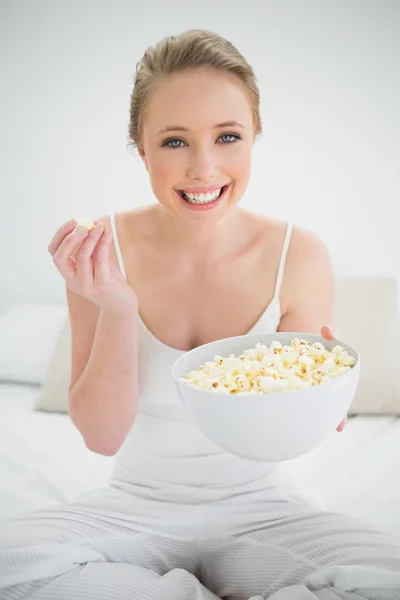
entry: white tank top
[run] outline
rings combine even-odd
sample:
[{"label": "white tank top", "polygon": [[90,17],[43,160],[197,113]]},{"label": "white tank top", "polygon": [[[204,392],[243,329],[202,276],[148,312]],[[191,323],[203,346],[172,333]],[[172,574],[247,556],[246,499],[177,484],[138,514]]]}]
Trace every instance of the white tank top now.
[{"label": "white tank top", "polygon": [[[222,451],[206,438],[193,422],[190,414],[180,401],[171,373],[172,363],[184,353],[161,342],[147,329],[142,320],[138,316],[139,360],[138,366],[139,390],[139,410],[133,425],[116,457],[114,470],[110,484],[147,499],[169,502],[193,503],[223,500],[238,494],[287,485],[287,479],[279,465],[248,461]],[[289,223],[287,229],[277,274],[274,297],[249,333],[277,331],[281,318],[280,293],[286,258],[293,226]],[[115,223],[115,217],[113,213],[110,218],[120,270],[126,279],[126,273]]]}]

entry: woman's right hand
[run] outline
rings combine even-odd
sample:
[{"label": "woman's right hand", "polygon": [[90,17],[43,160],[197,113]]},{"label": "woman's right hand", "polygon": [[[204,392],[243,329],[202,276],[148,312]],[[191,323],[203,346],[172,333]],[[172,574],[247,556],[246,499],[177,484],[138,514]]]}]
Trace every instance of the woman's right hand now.
[{"label": "woman's right hand", "polygon": [[103,310],[114,312],[121,312],[137,304],[137,298],[133,289],[128,285],[119,268],[110,258],[110,250],[112,242],[112,230],[100,222],[90,231],[84,228],[76,228],[76,221],[69,221],[59,228],[52,239],[48,247],[54,263],[66,282],[67,286],[71,291],[84,297],[93,302]]}]

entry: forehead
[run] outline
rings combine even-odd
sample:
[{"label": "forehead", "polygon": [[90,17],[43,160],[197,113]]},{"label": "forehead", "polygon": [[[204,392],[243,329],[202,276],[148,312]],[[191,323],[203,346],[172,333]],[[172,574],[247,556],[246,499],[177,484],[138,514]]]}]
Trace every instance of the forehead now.
[{"label": "forehead", "polygon": [[144,117],[143,126],[154,132],[169,126],[182,126],[193,130],[215,126],[215,124],[227,121],[238,121],[246,127],[252,128],[252,112],[248,93],[241,81],[235,75],[208,68],[204,69],[197,69],[169,75],[159,79],[154,86],[147,105]]}]

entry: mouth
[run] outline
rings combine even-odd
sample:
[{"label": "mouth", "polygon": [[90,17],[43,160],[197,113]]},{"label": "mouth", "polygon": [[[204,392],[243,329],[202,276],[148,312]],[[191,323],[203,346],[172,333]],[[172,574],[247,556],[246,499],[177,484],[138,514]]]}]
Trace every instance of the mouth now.
[{"label": "mouth", "polygon": [[214,189],[213,192],[203,193],[195,193],[187,192],[183,190],[176,190],[180,198],[189,206],[194,209],[203,209],[210,208],[214,206],[219,203],[226,194],[227,191],[230,186],[230,183],[219,188]]}]

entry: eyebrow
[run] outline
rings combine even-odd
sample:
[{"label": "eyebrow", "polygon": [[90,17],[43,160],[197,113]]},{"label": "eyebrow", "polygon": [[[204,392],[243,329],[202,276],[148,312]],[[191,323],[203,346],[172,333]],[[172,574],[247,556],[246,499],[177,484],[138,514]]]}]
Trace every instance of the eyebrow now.
[{"label": "eyebrow", "polygon": [[[232,120],[233,121],[228,121],[221,123],[216,124],[213,129],[218,129],[226,127],[239,127],[243,129],[244,129],[244,125],[236,121]],[[165,128],[164,128],[159,131],[158,130],[158,135],[164,134],[168,132],[175,131],[182,131],[186,132],[190,130],[189,129],[181,126],[169,126]]]}]

